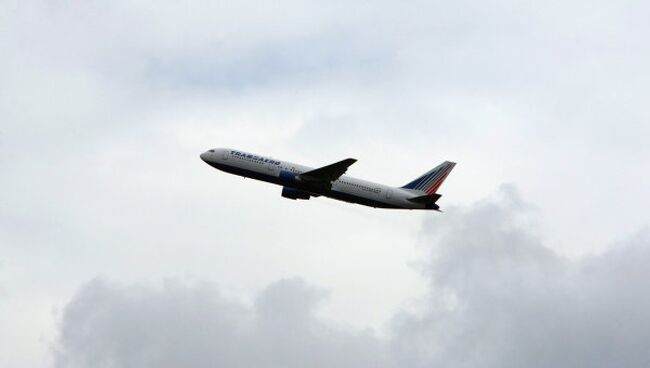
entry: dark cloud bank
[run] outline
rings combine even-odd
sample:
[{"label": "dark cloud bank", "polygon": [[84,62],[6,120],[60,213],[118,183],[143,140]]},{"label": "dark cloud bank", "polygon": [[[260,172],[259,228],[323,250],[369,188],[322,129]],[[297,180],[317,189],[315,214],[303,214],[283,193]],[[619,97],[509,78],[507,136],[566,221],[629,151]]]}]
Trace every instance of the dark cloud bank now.
[{"label": "dark cloud bank", "polygon": [[495,197],[481,201],[468,208],[456,208],[441,216],[434,216],[425,222],[422,238],[428,258],[421,266],[430,283],[430,293],[411,311],[399,313],[390,321],[388,337],[379,337],[372,330],[356,331],[316,316],[315,311],[327,293],[297,278],[275,282],[258,295],[252,307],[225,297],[213,284],[169,281],[158,287],[121,285],[97,279],[84,286],[66,307],[60,322],[60,335],[55,347],[55,365],[61,367],[495,367],[650,367],[650,267],[650,242],[645,232],[613,246],[605,254],[574,260],[563,259],[545,246],[535,227],[535,210],[520,200],[514,188],[504,187]]}]

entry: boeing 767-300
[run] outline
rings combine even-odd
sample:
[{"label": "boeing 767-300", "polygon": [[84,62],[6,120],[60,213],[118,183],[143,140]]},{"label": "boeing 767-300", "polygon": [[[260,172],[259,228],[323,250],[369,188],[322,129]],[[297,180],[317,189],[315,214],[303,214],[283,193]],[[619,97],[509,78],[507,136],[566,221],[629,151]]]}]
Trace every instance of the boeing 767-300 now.
[{"label": "boeing 767-300", "polygon": [[441,196],[436,192],[456,164],[446,161],[402,187],[393,187],[350,177],[343,175],[356,160],[350,158],[316,169],[264,156],[227,148],[209,149],[199,156],[202,160],[213,167],[226,172],[283,186],[281,194],[284,198],[308,200],[312,197],[325,196],[330,198],[377,208],[440,210],[436,203]]}]

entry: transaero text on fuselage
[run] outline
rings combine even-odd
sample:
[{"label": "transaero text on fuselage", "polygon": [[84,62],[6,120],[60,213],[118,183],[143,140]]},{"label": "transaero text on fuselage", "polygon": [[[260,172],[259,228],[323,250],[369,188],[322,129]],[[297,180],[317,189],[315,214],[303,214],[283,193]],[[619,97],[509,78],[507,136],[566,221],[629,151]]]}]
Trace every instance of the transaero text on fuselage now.
[{"label": "transaero text on fuselage", "polygon": [[279,165],[282,163],[279,161],[272,160],[267,158],[254,155],[250,154],[246,154],[238,151],[231,151],[231,155],[243,157],[256,161],[257,161]]}]

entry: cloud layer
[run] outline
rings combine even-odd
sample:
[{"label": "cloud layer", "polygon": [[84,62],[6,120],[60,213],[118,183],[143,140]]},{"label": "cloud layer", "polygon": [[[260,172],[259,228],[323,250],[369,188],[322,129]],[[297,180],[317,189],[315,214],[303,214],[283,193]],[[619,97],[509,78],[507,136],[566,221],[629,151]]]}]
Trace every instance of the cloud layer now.
[{"label": "cloud layer", "polygon": [[445,215],[424,223],[421,240],[428,259],[419,266],[429,281],[429,294],[392,318],[386,336],[379,336],[372,330],[356,330],[318,316],[318,306],[327,293],[308,284],[300,278],[284,279],[270,285],[258,295],[252,306],[224,296],[214,284],[167,280],[162,286],[128,285],[97,279],[85,285],[65,308],[60,324],[60,336],[56,345],[56,366],[61,367],[120,367],[141,366],[174,367],[180,366],[261,367],[416,367],[449,366],[470,368],[576,366],[603,367],[646,367],[650,361],[646,343],[650,338],[647,322],[650,318],[650,271],[646,266],[650,260],[650,241],[645,233],[615,245],[605,253],[576,260],[565,260],[546,247],[536,227],[536,209],[521,200],[514,187],[505,186],[494,196],[467,207],[452,209]]},{"label": "cloud layer", "polygon": [[[643,290],[632,259],[645,260],[643,235],[613,246],[621,251],[571,261],[561,257],[599,253],[614,241],[650,223],[648,91],[650,84],[649,3],[635,0],[514,1],[272,1],[129,1],[92,2],[0,0],[0,317],[0,347],[0,367],[42,367],[49,364],[49,343],[57,331],[51,311],[67,304],[81,284],[98,275],[107,275],[79,291],[76,298],[100,310],[111,305],[129,310],[124,316],[139,320],[137,305],[151,305],[156,297],[172,308],[175,292],[188,295],[204,286],[179,281],[159,287],[152,280],[189,278],[216,281],[204,294],[241,311],[221,333],[246,328],[245,341],[269,340],[254,322],[270,318],[255,306],[237,301],[253,299],[269,283],[296,275],[330,292],[326,300],[310,286],[288,288],[299,298],[314,301],[301,307],[314,329],[342,335],[341,340],[367,339],[382,362],[418,364],[503,359],[505,346],[527,341],[516,328],[522,322],[535,337],[543,334],[521,309],[543,308],[535,303],[506,305],[515,299],[541,301],[554,306],[536,318],[585,319],[601,305],[618,312],[646,303],[628,289]],[[279,188],[218,173],[199,160],[198,153],[215,146],[230,146],[315,166],[352,156],[359,159],[349,175],[400,186],[445,159],[460,162],[443,189],[442,206],[462,205],[418,229],[430,213],[375,211],[322,199],[297,204],[279,198]],[[132,350],[116,342],[102,350],[101,342],[116,340],[103,329],[77,329],[103,322],[128,337],[119,313],[91,314],[70,308],[61,323],[58,365],[87,364],[87,356],[120,363],[167,358],[146,333]],[[504,198],[470,205],[502,183],[514,181],[528,200],[539,206],[539,215]],[[147,320],[140,329],[173,317],[162,306],[156,321]],[[336,350],[323,337],[317,340],[322,352]],[[377,335],[363,329],[391,320]],[[502,331],[484,321],[491,318],[505,320],[496,326],[514,326]],[[421,275],[407,265],[413,259],[421,260]],[[504,344],[490,343],[480,333],[500,337]],[[91,291],[104,289],[105,299],[97,300]],[[606,328],[592,319],[589,332]],[[487,299],[501,309],[478,307]],[[555,308],[563,289],[566,307]],[[95,340],[96,355],[83,348]],[[417,255],[417,237],[427,258]],[[427,294],[413,305],[403,301]],[[615,292],[627,294],[611,300],[606,297]],[[473,215],[483,206],[490,215]],[[514,252],[500,244],[517,244]],[[244,361],[241,353],[228,362]],[[618,268],[605,276],[604,267]],[[471,340],[468,350],[457,347]],[[217,318],[206,312],[200,319]]]},{"label": "cloud layer", "polygon": [[522,367],[579,366],[602,367],[622,366],[639,367],[647,365],[650,355],[643,345],[650,335],[647,325],[650,315],[650,271],[643,265],[650,261],[650,241],[645,233],[615,246],[604,254],[571,261],[561,258],[544,246],[543,238],[534,227],[535,210],[521,200],[511,187],[504,187],[497,200],[485,200],[428,224],[433,256],[426,269],[432,287],[423,315],[403,315],[397,318],[394,341],[400,348],[401,356],[411,359],[412,366],[448,365],[458,367]]},{"label": "cloud layer", "polygon": [[96,280],[86,285],[66,309],[61,328],[60,349],[57,355],[56,367],[177,367],[181,366],[204,367],[338,367],[381,366],[385,358],[382,343],[370,333],[340,330],[315,317],[314,308],[324,294],[299,279],[285,279],[272,284],[259,294],[252,308],[224,298],[212,284],[189,284],[171,281],[158,288],[137,287],[113,285],[101,280]]}]

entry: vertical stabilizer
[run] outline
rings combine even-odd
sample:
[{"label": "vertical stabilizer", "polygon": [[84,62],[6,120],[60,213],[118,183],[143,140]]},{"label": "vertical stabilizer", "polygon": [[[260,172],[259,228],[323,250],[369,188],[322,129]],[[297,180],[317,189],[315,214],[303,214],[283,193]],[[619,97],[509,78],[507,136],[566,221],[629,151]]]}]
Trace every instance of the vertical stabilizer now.
[{"label": "vertical stabilizer", "polygon": [[456,163],[448,161],[444,162],[433,169],[411,182],[401,188],[407,189],[418,190],[430,194],[435,193],[453,169]]}]

